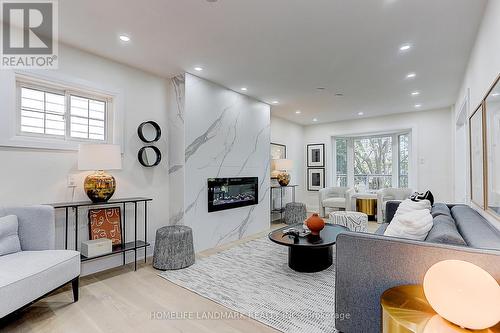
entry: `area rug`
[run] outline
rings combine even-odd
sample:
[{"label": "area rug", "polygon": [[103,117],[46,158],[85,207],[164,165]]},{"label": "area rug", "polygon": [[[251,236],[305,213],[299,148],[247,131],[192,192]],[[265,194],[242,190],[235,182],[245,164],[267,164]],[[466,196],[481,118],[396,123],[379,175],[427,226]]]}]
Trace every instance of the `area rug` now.
[{"label": "area rug", "polygon": [[290,269],[287,264],[287,248],[271,242],[268,237],[251,241],[199,260],[193,266],[180,270],[162,272],[160,276],[174,283],[222,305],[232,310],[252,318],[280,331],[290,333],[320,333],[337,332],[334,328],[334,292],[335,276],[334,265],[324,271],[316,273],[299,273]]}]

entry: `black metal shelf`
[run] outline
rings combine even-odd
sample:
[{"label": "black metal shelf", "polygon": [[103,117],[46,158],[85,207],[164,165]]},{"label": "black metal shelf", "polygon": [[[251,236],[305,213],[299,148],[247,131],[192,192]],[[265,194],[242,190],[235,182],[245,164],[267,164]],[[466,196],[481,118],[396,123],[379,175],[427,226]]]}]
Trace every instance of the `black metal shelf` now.
[{"label": "black metal shelf", "polygon": [[[137,250],[144,249],[144,260],[146,263],[146,248],[150,245],[147,241],[147,213],[148,203],[154,199],[143,197],[132,197],[130,198],[123,198],[110,200],[102,203],[94,203],[90,201],[55,203],[49,205],[57,209],[65,209],[65,249],[68,249],[68,233],[69,211],[70,209],[74,210],[75,237],[74,250],[78,252],[79,238],[78,232],[79,214],[79,209],[85,207],[90,207],[114,205],[119,205],[123,208],[122,211],[121,227],[122,233],[122,241],[126,241],[126,212],[127,204],[132,204],[134,207],[134,240],[126,243],[113,246],[113,252],[94,257],[89,258],[81,256],[81,261],[83,262],[122,253],[123,257],[123,265],[127,264],[126,263],[125,253],[129,251],[134,251],[134,270],[137,270]],[[137,218],[138,204],[140,203],[144,203],[144,240],[138,240],[137,237],[138,224]]]},{"label": "black metal shelf", "polygon": [[137,240],[137,243],[133,242],[135,241],[128,242],[124,244],[118,244],[113,246],[112,251],[112,252],[92,257],[86,257],[82,255],[81,256],[81,260],[82,262],[96,259],[114,255],[123,253],[129,251],[131,251],[150,246],[150,244],[141,240]]}]

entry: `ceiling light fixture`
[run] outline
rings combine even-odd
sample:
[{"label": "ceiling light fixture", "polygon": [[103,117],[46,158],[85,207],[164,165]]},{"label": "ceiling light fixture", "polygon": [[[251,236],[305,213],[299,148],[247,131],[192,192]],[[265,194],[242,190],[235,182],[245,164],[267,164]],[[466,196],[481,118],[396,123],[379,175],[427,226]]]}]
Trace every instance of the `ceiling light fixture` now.
[{"label": "ceiling light fixture", "polygon": [[272,101],[272,104],[277,104],[280,102],[278,101],[274,100],[276,101]]},{"label": "ceiling light fixture", "polygon": [[197,71],[203,71],[203,68],[201,67],[194,67],[194,70]]},{"label": "ceiling light fixture", "polygon": [[491,96],[495,96],[493,97],[498,96],[500,95],[500,93],[499,92],[495,92],[494,94],[493,92]]},{"label": "ceiling light fixture", "polygon": [[416,73],[415,73],[411,72],[413,73],[408,73],[406,76],[407,79],[411,79],[416,77]]},{"label": "ceiling light fixture", "polygon": [[421,108],[422,106],[422,104],[415,104],[414,107],[417,108]]},{"label": "ceiling light fixture", "polygon": [[404,44],[400,46],[399,50],[402,51],[406,51],[410,49],[411,47],[411,45],[409,44]]},{"label": "ceiling light fixture", "polygon": [[122,34],[123,35],[119,35],[119,39],[124,42],[128,42],[130,41],[130,37],[126,35]]},{"label": "ceiling light fixture", "polygon": [[339,93],[335,93],[335,96],[339,97],[343,97],[345,95],[343,93],[337,92]]},{"label": "ceiling light fixture", "polygon": [[420,92],[419,91],[415,91],[411,93],[412,96],[416,96],[420,95]]},{"label": "ceiling light fixture", "polygon": [[316,89],[320,91],[326,90],[326,88],[324,87],[317,87]]},{"label": "ceiling light fixture", "polygon": [[358,112],[358,116],[363,116],[364,114],[364,112]]},{"label": "ceiling light fixture", "polygon": [[242,91],[246,91],[249,90],[245,87],[242,87],[241,90]]},{"label": "ceiling light fixture", "polygon": [[317,118],[313,118],[312,120],[313,122],[317,122],[319,120]]},{"label": "ceiling light fixture", "polygon": [[302,111],[298,110],[294,112],[297,114],[301,114],[301,112]]}]

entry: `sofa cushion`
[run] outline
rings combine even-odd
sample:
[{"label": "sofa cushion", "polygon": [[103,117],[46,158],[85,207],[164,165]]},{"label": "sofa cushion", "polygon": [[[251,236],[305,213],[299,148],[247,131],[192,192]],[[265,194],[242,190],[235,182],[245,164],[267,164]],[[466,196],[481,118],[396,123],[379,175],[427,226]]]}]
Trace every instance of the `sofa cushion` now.
[{"label": "sofa cushion", "polygon": [[491,224],[477,212],[470,207],[465,205],[456,205],[451,209],[452,217],[454,218],[458,230],[465,241],[470,247],[500,250],[500,231]]},{"label": "sofa cushion", "polygon": [[0,318],[18,309],[75,278],[80,275],[80,253],[75,251],[61,250],[49,250],[45,251],[23,251],[7,255],[0,257],[0,303]]},{"label": "sofa cushion", "polygon": [[382,224],[381,224],[379,228],[375,231],[375,234],[380,235],[384,235],[385,230],[386,230],[389,224],[390,223],[384,223]]},{"label": "sofa cushion", "polygon": [[425,241],[429,242],[446,244],[464,246],[468,246],[458,231],[454,220],[450,216],[444,215],[437,215],[433,220],[433,226],[430,231]]},{"label": "sofa cushion", "polygon": [[446,204],[442,203],[435,203],[432,207],[431,212],[431,216],[432,214],[433,218],[437,217],[439,215],[443,215],[451,217],[451,213],[449,208]]},{"label": "sofa cushion", "polygon": [[339,208],[344,208],[346,203],[346,199],[344,198],[329,198],[322,201],[324,207]]},{"label": "sofa cushion", "polygon": [[21,251],[20,240],[18,234],[18,218],[14,215],[10,215],[8,216],[0,217],[0,256],[1,256]]}]

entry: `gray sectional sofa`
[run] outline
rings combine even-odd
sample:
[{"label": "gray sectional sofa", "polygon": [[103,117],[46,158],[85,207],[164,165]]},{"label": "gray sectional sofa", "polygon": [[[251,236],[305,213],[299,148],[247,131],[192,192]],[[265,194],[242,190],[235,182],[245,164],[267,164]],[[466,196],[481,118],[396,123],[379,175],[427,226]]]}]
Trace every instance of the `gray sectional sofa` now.
[{"label": "gray sectional sofa", "polygon": [[68,283],[72,282],[74,300],[78,301],[78,280],[80,273],[80,253],[76,251],[64,250],[55,250],[55,225],[54,208],[47,206],[32,206],[30,207],[20,207],[0,208],[0,216],[16,215],[18,219],[18,231],[21,247],[21,251],[0,256],[0,323],[8,315],[30,304],[49,293]]},{"label": "gray sectional sofa", "polygon": [[[345,333],[370,333],[381,332],[381,317],[380,296],[386,290],[395,286],[411,284],[421,284],[426,271],[435,263],[448,259],[464,260],[475,264],[486,270],[500,282],[500,232],[478,213],[467,205],[453,205],[435,204],[432,210],[434,225],[425,242],[384,236],[383,232],[388,224],[382,225],[376,234],[346,232],[338,236],[336,246],[335,312],[338,317],[335,325],[338,330]],[[391,221],[399,203],[390,201],[386,207],[386,221]],[[465,242],[460,245],[460,237]]]}]

